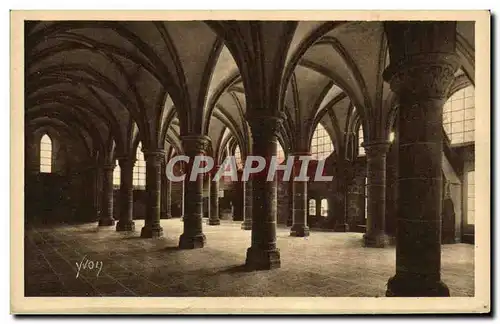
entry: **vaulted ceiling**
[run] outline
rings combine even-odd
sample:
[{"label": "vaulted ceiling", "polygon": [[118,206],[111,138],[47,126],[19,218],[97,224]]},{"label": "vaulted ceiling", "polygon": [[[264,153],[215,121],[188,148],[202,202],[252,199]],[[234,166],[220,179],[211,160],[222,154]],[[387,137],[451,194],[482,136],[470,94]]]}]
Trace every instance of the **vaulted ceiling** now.
[{"label": "vaulted ceiling", "polygon": [[[331,22],[306,21],[290,22],[114,21],[30,21],[25,24],[25,106],[27,126],[34,129],[39,125],[51,125],[77,132],[90,150],[98,150],[110,158],[114,154],[130,154],[140,140],[145,148],[172,147],[179,152],[183,151],[180,136],[190,134],[205,134],[211,137],[213,154],[219,151],[225,132],[234,137],[245,155],[250,148],[250,129],[246,120],[250,112],[271,106],[285,118],[280,136],[285,148],[298,151],[307,150],[316,125],[320,121],[329,132],[336,148],[344,147],[346,133],[352,132],[353,119],[360,119],[366,132],[376,133],[385,130],[394,102],[392,93],[382,78],[382,72],[390,62],[382,22],[375,21]],[[457,22],[457,50],[462,66],[456,82],[474,82],[474,24],[470,22]],[[254,98],[271,97],[263,101]]]}]

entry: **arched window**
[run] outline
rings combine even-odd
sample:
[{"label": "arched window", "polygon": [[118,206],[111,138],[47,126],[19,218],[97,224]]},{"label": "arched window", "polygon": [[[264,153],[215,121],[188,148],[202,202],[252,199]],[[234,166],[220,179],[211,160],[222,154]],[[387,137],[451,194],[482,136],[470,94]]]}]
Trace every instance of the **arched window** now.
[{"label": "arched window", "polygon": [[142,151],[142,145],[140,141],[139,143],[136,152],[136,160],[133,171],[133,185],[138,188],[144,189],[146,184],[146,164],[144,159],[144,155]]},{"label": "arched window", "polygon": [[309,199],[309,215],[314,216],[316,216],[316,200],[314,199]]},{"label": "arched window", "polygon": [[118,162],[116,159],[115,167],[113,171],[113,183],[114,187],[120,187],[121,177],[121,170]]},{"label": "arched window", "polygon": [[280,142],[278,140],[277,147],[277,159],[280,164],[285,161],[285,154],[282,146]]},{"label": "arched window", "polygon": [[469,86],[456,92],[448,99],[443,108],[443,126],[447,135],[451,142],[451,144],[458,144],[472,142],[474,141],[474,136],[475,108],[474,104],[475,94],[474,86]]},{"label": "arched window", "polygon": [[50,138],[47,134],[46,134],[42,136],[40,143],[40,172],[45,173],[51,173],[52,167],[52,142]]},{"label": "arched window", "polygon": [[241,169],[243,166],[243,164],[241,156],[241,152],[239,146],[236,146],[235,150],[234,155],[236,161],[236,165],[238,169]]},{"label": "arched window", "polygon": [[474,171],[469,171],[467,174],[467,213],[466,218],[468,226],[469,225],[473,225],[475,222],[475,181],[474,177],[475,177]]},{"label": "arched window", "polygon": [[363,128],[361,124],[358,130],[358,154],[359,156],[363,156],[367,153],[365,153],[365,148],[362,146],[364,142],[364,137]]},{"label": "arched window", "polygon": [[318,160],[322,160],[329,156],[333,152],[334,148],[330,137],[328,133],[324,127],[319,123],[318,124],[313,134],[311,145],[311,152],[312,158]]},{"label": "arched window", "polygon": [[396,132],[392,131],[389,136],[389,139],[390,143],[393,143],[395,139],[395,133]]},{"label": "arched window", "polygon": [[321,216],[322,216],[326,217],[328,214],[328,203],[327,199],[322,199],[321,202]]}]

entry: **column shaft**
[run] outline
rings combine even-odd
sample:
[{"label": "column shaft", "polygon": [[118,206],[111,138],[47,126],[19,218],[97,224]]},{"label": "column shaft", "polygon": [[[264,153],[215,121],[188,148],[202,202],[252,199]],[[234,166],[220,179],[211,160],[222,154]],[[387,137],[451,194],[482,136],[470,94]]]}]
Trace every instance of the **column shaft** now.
[{"label": "column shaft", "polygon": [[163,230],[160,225],[161,205],[161,173],[162,161],[164,158],[164,152],[160,150],[161,151],[146,151],[144,152],[146,163],[146,193],[147,197],[146,206],[146,213],[145,224],[141,231],[141,237],[148,238],[152,238],[161,237],[163,234]]},{"label": "column shaft", "polygon": [[[219,180],[217,179],[211,179],[210,184],[210,214],[208,222],[208,225],[220,225],[219,210]],[[213,175],[215,176],[217,170],[218,169],[214,170]]]},{"label": "column shaft", "polygon": [[[246,267],[252,270],[260,270],[278,268],[280,267],[280,253],[276,246],[276,228],[277,206],[277,181],[275,176],[272,181],[266,181],[267,175],[266,173],[255,174],[252,180],[252,184],[253,188],[252,193],[253,197],[252,212],[252,224],[251,247],[247,249]],[[280,123],[280,119],[275,117],[263,117],[261,116],[257,119],[251,120],[250,125],[252,129],[253,145],[252,153],[258,156],[264,157],[266,161],[270,161],[271,157],[277,154],[277,134]]]},{"label": "column shaft", "polygon": [[184,249],[202,248],[205,244],[206,238],[202,230],[203,204],[203,183],[204,175],[199,174],[193,182],[189,179],[191,172],[191,166],[195,156],[206,154],[209,143],[209,138],[202,136],[186,136],[182,138],[184,149],[190,160],[189,164],[186,171],[185,186],[185,213],[183,218],[183,222],[184,231],[179,240],[179,248]]},{"label": "column shaft", "polygon": [[120,213],[120,218],[117,224],[116,229],[118,231],[135,231],[135,225],[133,221],[133,172],[134,160],[131,158],[123,158],[119,159],[120,169],[120,189],[119,193]]},{"label": "column shaft", "polygon": [[165,205],[166,213],[165,218],[170,219],[168,218],[172,218],[172,211],[171,207],[172,201],[172,182],[167,178],[165,182],[166,186],[165,200]]},{"label": "column shaft", "polygon": [[369,143],[365,144],[367,163],[367,208],[366,233],[364,236],[364,243],[366,247],[383,247],[387,246],[389,241],[385,231],[385,218],[386,196],[386,154],[389,147],[389,142],[379,142],[375,143]]},{"label": "column shaft", "polygon": [[[307,225],[308,201],[307,188],[307,181],[295,180],[295,177],[299,175],[301,167],[301,160],[296,160],[294,166],[294,171],[291,179],[292,183],[292,190],[293,194],[291,198],[292,200],[292,215],[293,223],[291,229],[290,236],[302,237],[309,236],[310,233],[309,228]],[[299,158],[297,153],[296,159]]]},{"label": "column shaft", "polygon": [[243,205],[244,215],[244,220],[241,225],[241,229],[246,230],[251,230],[252,228],[252,207],[253,199],[252,190],[253,192],[252,185],[252,181],[250,178],[249,180],[243,183],[243,192],[244,198],[243,202],[244,206]]},{"label": "column shaft", "polygon": [[103,175],[102,200],[101,213],[99,221],[99,226],[112,226],[116,223],[113,217],[113,173],[114,165],[105,165],[103,169]]}]

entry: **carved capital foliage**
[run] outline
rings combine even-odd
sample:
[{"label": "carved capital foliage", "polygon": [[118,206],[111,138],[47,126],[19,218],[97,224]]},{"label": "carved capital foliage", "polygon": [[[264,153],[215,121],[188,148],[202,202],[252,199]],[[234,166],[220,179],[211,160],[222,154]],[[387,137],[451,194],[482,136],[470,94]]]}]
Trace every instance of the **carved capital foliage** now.
[{"label": "carved capital foliage", "polygon": [[277,136],[280,130],[282,119],[280,116],[253,116],[249,118],[248,122],[250,126],[253,138],[267,138]]},{"label": "carved capital foliage", "polygon": [[209,137],[205,136],[197,135],[190,135],[181,137],[184,150],[188,156],[202,155],[207,154],[209,147],[211,142]]},{"label": "carved capital foliage", "polygon": [[163,150],[146,150],[144,151],[144,155],[146,162],[146,163],[150,163],[156,165],[161,165],[161,164],[165,159],[165,151]]},{"label": "carved capital foliage", "polygon": [[131,158],[131,157],[126,156],[124,157],[118,157],[118,162],[121,169],[132,168],[133,168],[134,165],[136,160],[135,158]]},{"label": "carved capital foliage", "polygon": [[459,66],[458,57],[454,54],[440,54],[430,53],[417,55],[401,61],[394,65],[389,66],[384,72],[384,79],[389,82],[392,90],[402,99],[422,100],[431,99],[445,99],[454,80],[454,75]]},{"label": "carved capital foliage", "polygon": [[363,148],[364,146],[367,157],[368,158],[375,157],[387,154],[388,151],[390,147],[390,142],[388,141],[381,141],[377,142],[366,142],[363,144]]}]

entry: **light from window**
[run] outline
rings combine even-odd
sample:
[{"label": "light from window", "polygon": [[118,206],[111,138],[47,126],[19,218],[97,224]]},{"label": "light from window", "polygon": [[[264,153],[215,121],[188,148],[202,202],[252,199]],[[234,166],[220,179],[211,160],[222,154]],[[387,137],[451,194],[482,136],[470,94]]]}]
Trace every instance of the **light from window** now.
[{"label": "light from window", "polygon": [[395,132],[391,132],[389,138],[390,143],[393,143],[395,138]]},{"label": "light from window", "polygon": [[334,148],[330,137],[328,133],[324,127],[319,123],[318,124],[313,134],[311,145],[311,157],[317,160],[322,160],[329,156],[333,152]]},{"label": "light from window", "polygon": [[443,126],[447,135],[451,142],[451,144],[457,144],[470,142],[474,142],[475,118],[475,107],[474,103],[475,95],[475,91],[473,86],[469,86],[456,92],[448,99],[443,108]]},{"label": "light from window", "polygon": [[116,187],[120,187],[121,177],[121,169],[117,160],[116,159],[115,166],[115,167],[113,171],[113,185]]},{"label": "light from window", "polygon": [[468,225],[474,225],[475,223],[475,176],[474,171],[471,171],[467,173],[467,215],[466,219]]},{"label": "light from window", "polygon": [[314,216],[316,216],[316,200],[314,199],[310,199],[309,202],[309,215]]},{"label": "light from window", "polygon": [[285,160],[285,154],[282,146],[280,142],[278,140],[277,147],[277,160],[280,164],[284,162]]},{"label": "light from window", "polygon": [[142,151],[142,145],[140,141],[139,143],[136,152],[136,160],[133,171],[133,184],[134,186],[139,188],[144,189],[146,184],[146,164],[144,159],[144,155]]},{"label": "light from window", "polygon": [[361,124],[358,130],[358,154],[359,156],[363,156],[367,153],[365,153],[365,148],[362,146],[364,142],[364,139],[363,128]]},{"label": "light from window", "polygon": [[243,165],[242,159],[241,156],[241,152],[239,146],[236,146],[234,156],[236,161],[236,165],[238,169],[242,169]]},{"label": "light from window", "polygon": [[40,144],[40,172],[45,173],[51,173],[52,165],[52,142],[50,138],[50,137],[46,134],[42,136]]},{"label": "light from window", "polygon": [[326,217],[328,214],[328,203],[327,199],[322,199],[321,202],[321,216],[322,216]]}]

